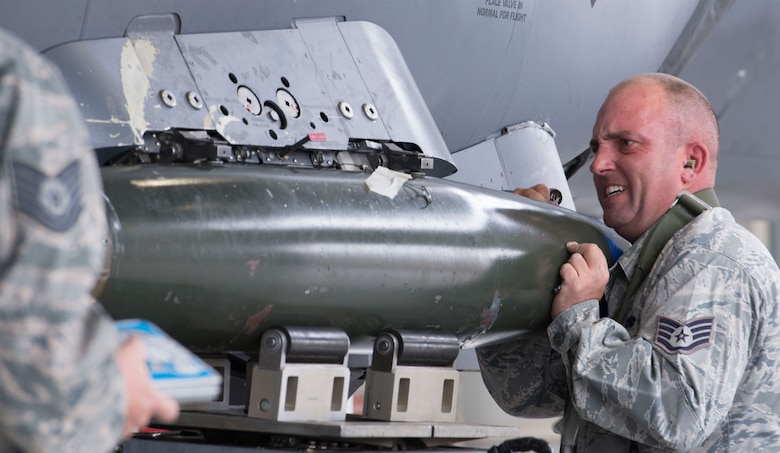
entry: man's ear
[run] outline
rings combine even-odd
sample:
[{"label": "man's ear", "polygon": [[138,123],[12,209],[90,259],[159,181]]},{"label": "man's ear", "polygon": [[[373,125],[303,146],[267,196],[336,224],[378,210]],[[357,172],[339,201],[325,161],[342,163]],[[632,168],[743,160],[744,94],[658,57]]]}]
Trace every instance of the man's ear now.
[{"label": "man's ear", "polygon": [[683,183],[687,185],[693,182],[704,170],[707,167],[709,155],[709,151],[705,145],[699,142],[694,142],[686,146],[686,152],[681,175]]}]

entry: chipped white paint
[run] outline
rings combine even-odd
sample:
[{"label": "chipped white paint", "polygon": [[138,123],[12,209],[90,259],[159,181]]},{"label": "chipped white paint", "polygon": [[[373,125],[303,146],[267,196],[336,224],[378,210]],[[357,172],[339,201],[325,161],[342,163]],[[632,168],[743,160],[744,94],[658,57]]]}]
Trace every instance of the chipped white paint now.
[{"label": "chipped white paint", "polygon": [[206,130],[214,128],[214,123],[211,114],[207,114],[203,116],[203,129],[207,129]]},{"label": "chipped white paint", "polygon": [[133,45],[136,55],[142,67],[144,72],[149,79],[154,79],[154,64],[159,52],[157,48],[148,40],[142,39],[136,39],[133,43]]},{"label": "chipped white paint", "polygon": [[129,121],[120,120],[120,119],[115,116],[112,115],[110,119],[106,120],[102,119],[89,118],[85,119],[85,122],[89,123],[104,124],[129,124]]},{"label": "chipped white paint", "polygon": [[[85,123],[104,124],[117,124],[126,125],[132,127],[129,121],[121,120],[115,116],[112,115],[110,119],[106,120],[105,119],[85,118]],[[109,136],[110,138],[115,139],[121,136],[121,133],[117,132],[118,133],[110,133]],[[132,145],[135,143],[125,143],[120,141],[115,144],[118,146],[125,146]]]},{"label": "chipped white paint", "polygon": [[125,100],[125,107],[129,117],[129,124],[136,144],[143,144],[143,132],[147,130],[149,126],[145,116],[145,102],[147,97],[152,95],[151,90],[151,84],[131,42],[127,40],[122,49],[120,63],[120,72],[122,89]]},{"label": "chipped white paint", "polygon": [[234,115],[225,115],[219,110],[219,106],[213,105],[209,107],[210,118],[216,118],[215,130],[228,140],[230,143],[232,140],[231,138],[227,133],[225,129],[227,125],[233,122],[238,122],[242,120]]}]

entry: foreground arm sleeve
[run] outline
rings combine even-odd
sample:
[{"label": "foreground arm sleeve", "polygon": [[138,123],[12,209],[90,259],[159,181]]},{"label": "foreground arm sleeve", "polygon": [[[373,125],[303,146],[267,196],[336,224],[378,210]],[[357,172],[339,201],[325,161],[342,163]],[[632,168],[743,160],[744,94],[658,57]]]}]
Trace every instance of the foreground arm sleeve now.
[{"label": "foreground arm sleeve", "polygon": [[125,406],[124,386],[115,357],[118,341],[112,322],[90,295],[104,257],[105,217],[101,186],[96,160],[89,147],[82,120],[56,69],[32,50],[0,31],[0,445],[3,449],[31,451],[111,451],[120,438]]},{"label": "foreground arm sleeve", "polygon": [[545,332],[541,330],[510,342],[477,348],[477,355],[483,380],[488,390],[500,407],[506,412],[512,415],[528,417],[548,417],[561,415],[568,395],[565,370],[559,354],[552,350]]},{"label": "foreground arm sleeve", "polygon": [[693,247],[683,251],[675,251],[676,259],[650,281],[643,299],[638,335],[631,337],[622,325],[609,318],[599,319],[593,309],[577,305],[558,316],[548,328],[549,339],[564,360],[570,380],[573,403],[582,418],[618,435],[652,446],[685,450],[701,444],[726,417],[749,358],[749,342],[752,319],[751,305],[756,284],[740,264],[719,253]]}]

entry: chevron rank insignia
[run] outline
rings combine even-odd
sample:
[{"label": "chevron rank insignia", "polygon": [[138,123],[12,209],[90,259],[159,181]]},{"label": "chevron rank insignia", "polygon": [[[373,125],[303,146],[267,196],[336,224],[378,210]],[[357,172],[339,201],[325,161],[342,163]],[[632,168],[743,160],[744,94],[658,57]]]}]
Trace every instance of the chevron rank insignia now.
[{"label": "chevron rank insignia", "polygon": [[17,196],[17,202],[20,210],[52,230],[63,232],[69,230],[76,222],[82,210],[81,197],[80,165],[75,161],[55,176],[49,176],[32,167],[16,162],[13,165]]},{"label": "chevron rank insignia", "polygon": [[711,344],[713,329],[714,331],[714,317],[707,317],[699,318],[683,323],[668,317],[659,316],[657,330],[654,343],[669,354],[690,354]]}]

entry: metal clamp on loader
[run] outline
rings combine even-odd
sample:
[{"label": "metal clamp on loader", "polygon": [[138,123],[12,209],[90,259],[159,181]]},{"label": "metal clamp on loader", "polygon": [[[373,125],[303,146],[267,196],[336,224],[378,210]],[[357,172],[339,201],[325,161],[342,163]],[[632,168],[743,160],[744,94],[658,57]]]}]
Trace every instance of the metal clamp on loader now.
[{"label": "metal clamp on loader", "polygon": [[459,340],[452,334],[434,332],[389,330],[377,336],[374,345],[371,368],[367,370],[364,404],[364,415],[369,418],[390,421],[404,421],[451,422],[455,421],[459,379],[458,372],[452,367],[459,350]]},{"label": "metal clamp on loader", "polygon": [[259,359],[252,371],[248,413],[250,417],[279,421],[343,421],[346,417],[347,386],[349,381],[349,370],[346,364],[346,358],[349,347],[349,338],[343,331],[332,328],[310,327],[282,327],[266,331],[262,337]]}]

